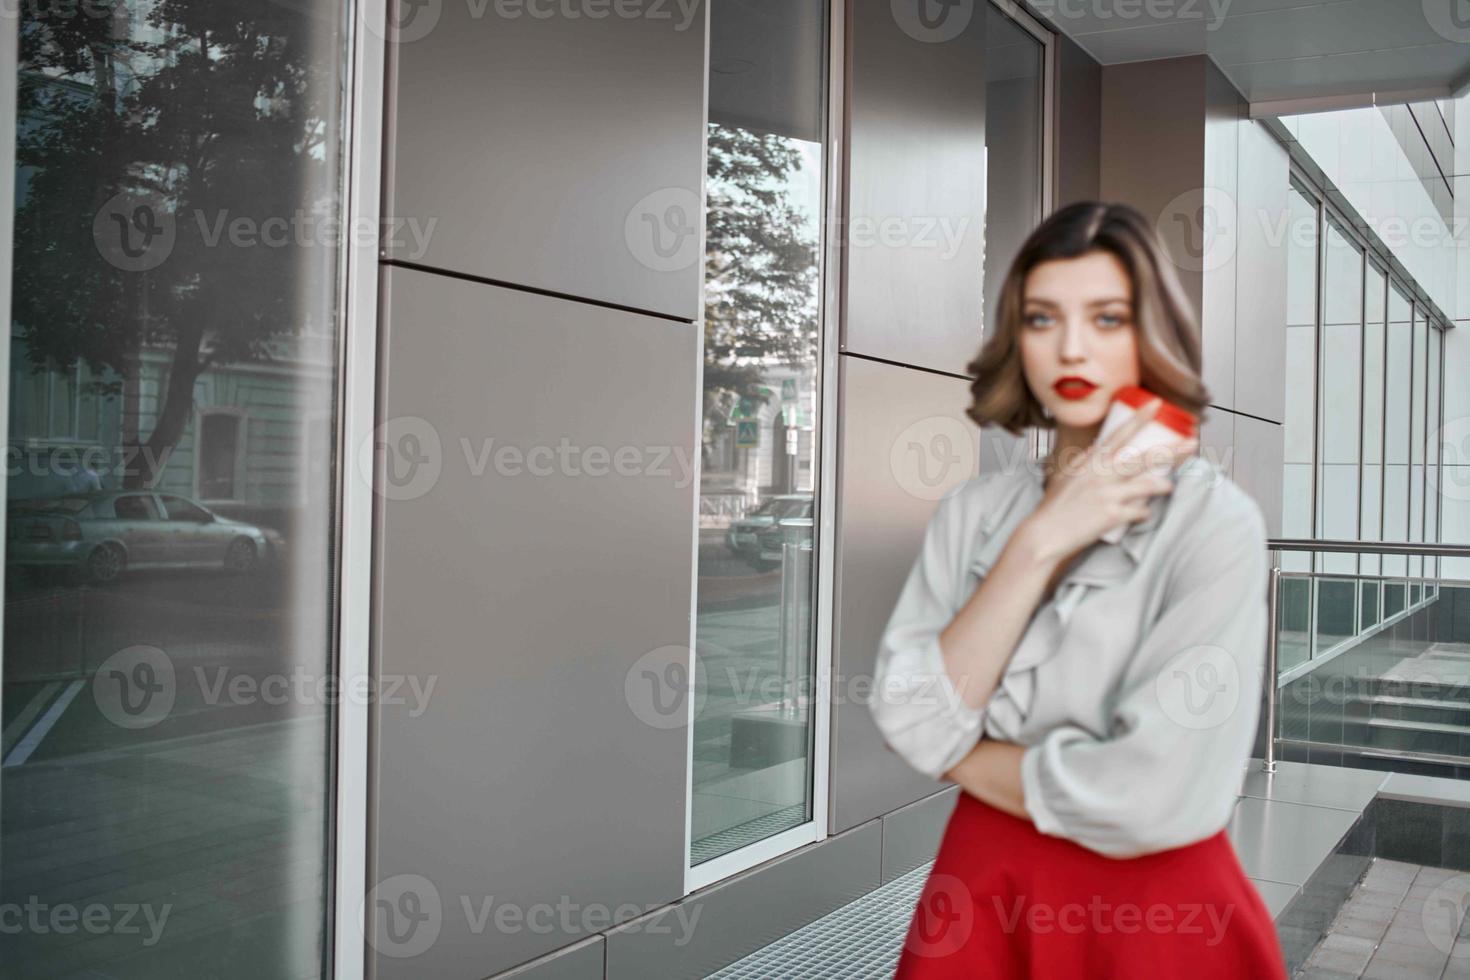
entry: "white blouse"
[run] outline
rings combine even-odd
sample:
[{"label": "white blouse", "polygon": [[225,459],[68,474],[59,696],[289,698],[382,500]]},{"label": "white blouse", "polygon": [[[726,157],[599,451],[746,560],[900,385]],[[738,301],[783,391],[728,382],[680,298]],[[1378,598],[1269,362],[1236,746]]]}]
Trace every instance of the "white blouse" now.
[{"label": "white blouse", "polygon": [[1013,472],[984,474],[958,486],[941,500],[880,642],[871,712],[888,745],[917,769],[937,779],[965,757],[982,736],[1021,744],[1024,804],[1037,829],[1117,858],[1164,850],[1207,838],[1227,825],[1256,732],[1265,653],[1267,564],[1265,523],[1258,505],[1211,462],[1195,456],[1173,471],[1174,492],[1151,499],[1149,517],[1131,525],[1117,545],[1099,541],[1087,549],[1033,615],[994,692],[982,710],[967,707],[944,667],[938,637],[994,564],[1011,532],[1043,499],[1041,463],[1030,460]]}]

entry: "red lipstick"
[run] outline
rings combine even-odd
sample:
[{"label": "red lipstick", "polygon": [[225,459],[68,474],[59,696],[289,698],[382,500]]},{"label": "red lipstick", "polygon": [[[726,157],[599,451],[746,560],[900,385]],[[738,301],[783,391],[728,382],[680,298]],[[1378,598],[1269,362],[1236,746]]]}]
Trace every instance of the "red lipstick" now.
[{"label": "red lipstick", "polygon": [[1064,376],[1056,381],[1053,386],[1054,391],[1060,396],[1069,400],[1080,400],[1089,396],[1097,389],[1097,385],[1084,378],[1076,376]]}]

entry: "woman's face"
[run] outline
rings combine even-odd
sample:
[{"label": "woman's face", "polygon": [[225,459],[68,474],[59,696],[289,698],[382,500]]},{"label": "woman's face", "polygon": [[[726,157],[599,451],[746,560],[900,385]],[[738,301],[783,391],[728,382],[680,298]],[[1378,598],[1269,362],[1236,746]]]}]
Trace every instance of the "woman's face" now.
[{"label": "woman's face", "polygon": [[1049,410],[1059,427],[1086,428],[1102,424],[1116,389],[1140,383],[1131,281],[1124,264],[1108,250],[1095,249],[1077,257],[1045,261],[1032,268],[1024,280],[1020,345],[1025,380],[1038,401]]}]

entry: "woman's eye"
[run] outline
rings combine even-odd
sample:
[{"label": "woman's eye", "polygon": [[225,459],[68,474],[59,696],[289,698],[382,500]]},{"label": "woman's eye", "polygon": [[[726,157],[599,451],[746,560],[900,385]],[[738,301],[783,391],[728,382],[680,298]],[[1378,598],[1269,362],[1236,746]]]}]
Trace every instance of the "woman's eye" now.
[{"label": "woman's eye", "polygon": [[1023,318],[1023,325],[1030,327],[1042,327],[1050,324],[1050,318],[1047,314],[1036,312],[1026,314]]},{"label": "woman's eye", "polygon": [[1121,326],[1126,322],[1124,317],[1120,314],[1108,313],[1099,314],[1098,322],[1100,326],[1107,328]]}]

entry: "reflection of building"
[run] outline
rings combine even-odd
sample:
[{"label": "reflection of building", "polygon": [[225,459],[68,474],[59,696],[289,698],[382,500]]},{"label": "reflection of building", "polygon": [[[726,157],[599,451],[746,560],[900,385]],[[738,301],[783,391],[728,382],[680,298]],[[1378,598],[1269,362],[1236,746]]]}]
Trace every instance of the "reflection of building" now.
[{"label": "reflection of building", "polygon": [[[212,366],[199,373],[182,434],[168,452],[153,487],[197,499],[221,514],[283,527],[290,512],[304,509],[313,490],[308,474],[317,473],[314,504],[325,506],[328,482],[320,478],[329,466],[335,352],[330,326],[326,334],[310,332],[266,341],[266,353],[255,361]],[[147,344],[126,366],[95,372],[82,359],[67,367],[33,368],[20,323],[12,323],[9,382],[9,499],[45,497],[96,487],[117,488],[148,468],[138,449],[151,434],[160,411],[171,357],[167,345]],[[111,51],[109,76],[117,97],[125,98],[174,57],[167,48],[162,60],[153,46],[166,40],[170,32],[148,21],[150,2],[118,8],[123,20],[114,23],[115,36],[128,40]],[[48,101],[79,106],[97,97],[96,87],[86,73],[63,77],[34,71],[22,73],[27,83],[41,86]],[[300,322],[333,322],[333,296],[317,297],[316,308],[298,310]],[[32,188],[30,168],[20,167],[16,176],[16,209],[23,207]],[[54,122],[33,113],[17,125],[20,140]],[[335,253],[319,260],[332,267]]]},{"label": "reflection of building", "polygon": [[770,394],[764,403],[752,401],[733,412],[727,423],[712,433],[705,450],[701,492],[727,494],[738,489],[752,501],[772,494],[813,491],[817,388],[815,372],[808,366],[797,368],[773,367],[764,374],[765,390]]},{"label": "reflection of building", "polygon": [[[195,384],[193,411],[157,483],[158,488],[196,498],[220,513],[280,526],[287,512],[304,509],[310,493],[325,497],[326,487],[312,485],[310,474],[323,472],[330,453],[332,374],[328,359],[282,358],[278,360],[232,365],[203,372]],[[149,350],[142,357],[136,381],[129,384],[123,423],[127,443],[146,438],[155,419],[168,363],[166,352]],[[292,345],[298,350],[321,349],[305,341]]]},{"label": "reflection of building", "polygon": [[[330,452],[331,368],[324,359],[312,364],[297,359],[237,365],[205,371],[196,382],[193,409],[183,434],[168,457],[156,488],[194,498],[223,514],[273,522],[270,517],[305,506],[310,488],[308,474],[321,467]],[[158,410],[169,358],[163,350],[144,353],[135,376],[122,381],[111,375],[99,380],[119,387],[118,393],[99,392],[91,372],[82,364],[68,371],[33,372],[25,360],[22,341],[12,341],[10,431],[11,498],[49,496],[85,488],[76,476],[91,460],[104,488],[119,487],[140,461],[127,450],[147,437]]]}]

